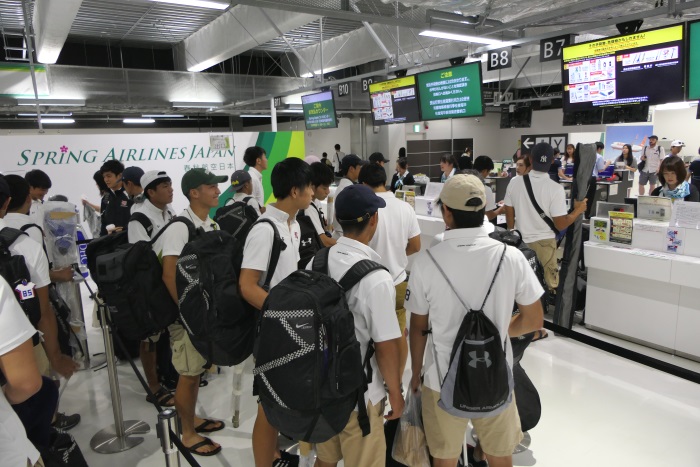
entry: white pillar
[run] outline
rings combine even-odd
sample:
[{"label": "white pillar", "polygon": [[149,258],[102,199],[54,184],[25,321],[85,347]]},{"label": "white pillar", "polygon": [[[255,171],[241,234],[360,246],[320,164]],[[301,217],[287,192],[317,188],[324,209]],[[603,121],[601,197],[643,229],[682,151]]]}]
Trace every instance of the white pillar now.
[{"label": "white pillar", "polygon": [[271,97],[270,101],[270,105],[271,125],[271,130],[272,132],[276,132],[278,131],[277,122],[277,116],[275,104],[275,99]]}]

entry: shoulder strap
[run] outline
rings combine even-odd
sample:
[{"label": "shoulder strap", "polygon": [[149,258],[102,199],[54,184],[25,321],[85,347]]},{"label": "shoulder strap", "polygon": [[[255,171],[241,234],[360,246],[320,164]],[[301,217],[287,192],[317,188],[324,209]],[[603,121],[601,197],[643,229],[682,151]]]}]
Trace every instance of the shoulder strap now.
[{"label": "shoulder strap", "polygon": [[[338,282],[344,291],[348,291],[367,275],[374,271],[382,269],[388,271],[384,266],[371,260],[365,259],[354,264],[343,276]],[[327,260],[326,262],[326,269],[327,267]]]},{"label": "shoulder strap", "polygon": [[155,244],[159,237],[166,231],[168,227],[178,222],[184,223],[188,230],[188,240],[190,240],[195,236],[196,232],[196,228],[190,219],[182,216],[176,216],[157,233],[150,241],[151,244]]},{"label": "shoulder strap", "polygon": [[325,248],[323,248],[316,253],[313,259],[312,270],[318,272],[328,275],[328,262],[330,250],[330,246]]},{"label": "shoulder strap", "polygon": [[[452,282],[439,264],[435,259],[430,250],[427,250],[428,255],[435,265],[443,277],[447,282],[460,302],[467,311],[471,311],[471,309],[464,301],[458,293],[455,288]],[[490,285],[483,302],[481,306],[478,311],[482,311],[490,294],[503,262],[507,249],[507,245],[504,244],[502,254],[494,275]]]},{"label": "shoulder strap", "polygon": [[11,246],[20,236],[25,235],[29,235],[24,232],[18,229],[13,228],[9,227],[4,227],[0,232],[0,245],[8,251]]},{"label": "shoulder strap", "polygon": [[273,228],[273,243],[270,256],[270,261],[269,263],[265,282],[262,287],[264,290],[269,291],[271,281],[277,267],[281,253],[281,251],[286,249],[286,245],[283,241],[276,226],[273,221],[267,218],[261,218],[256,221],[256,223],[267,223]]},{"label": "shoulder strap", "polygon": [[28,229],[33,228],[37,228],[41,233],[41,234],[43,238],[44,234],[43,230],[39,225],[34,223],[29,223],[31,224],[26,224],[22,226],[20,230],[25,233]]},{"label": "shoulder strap", "polygon": [[539,216],[549,227],[555,234],[555,235],[559,235],[559,231],[556,227],[552,219],[547,216],[537,202],[535,198],[530,179],[528,174],[524,174],[523,178],[525,186],[532,204]]},{"label": "shoulder strap", "polygon": [[144,213],[140,212],[134,212],[130,217],[129,222],[135,221],[142,225],[149,237],[151,237],[153,232],[153,225],[150,219]]}]

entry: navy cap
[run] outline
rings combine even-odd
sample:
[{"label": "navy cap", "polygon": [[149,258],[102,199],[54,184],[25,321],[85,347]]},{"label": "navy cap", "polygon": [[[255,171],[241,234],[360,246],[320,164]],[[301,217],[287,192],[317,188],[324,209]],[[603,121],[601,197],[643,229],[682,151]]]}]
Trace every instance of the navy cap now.
[{"label": "navy cap", "polygon": [[232,174],[230,179],[233,191],[237,191],[242,189],[246,182],[250,181],[251,177],[249,173],[245,171],[241,170],[237,170]]},{"label": "navy cap", "polygon": [[4,175],[0,174],[0,194],[6,195],[7,197],[11,196],[11,191],[9,185],[4,176]]},{"label": "navy cap", "polygon": [[380,152],[376,152],[372,154],[371,154],[369,158],[370,163],[385,163],[389,162],[389,160],[385,158],[383,154]]},{"label": "navy cap", "polygon": [[552,146],[549,143],[541,142],[534,146],[530,157],[533,170],[540,172],[547,172],[550,168],[554,159],[554,154]]},{"label": "navy cap", "polygon": [[138,167],[132,166],[125,169],[122,174],[122,181],[125,182],[129,181],[138,185],[140,185],[140,181],[142,176],[144,175],[144,171]]},{"label": "navy cap", "polygon": [[657,140],[659,139],[657,135],[651,135],[647,138],[650,139],[657,139]]},{"label": "navy cap", "polygon": [[342,171],[346,173],[349,168],[359,165],[363,165],[363,161],[357,155],[353,154],[349,154],[342,158],[341,165]]},{"label": "navy cap", "polygon": [[370,218],[380,208],[386,207],[386,202],[381,198],[376,195],[372,189],[365,185],[351,185],[342,190],[335,200],[336,217],[339,222],[346,223],[350,223],[354,222],[359,223]]}]

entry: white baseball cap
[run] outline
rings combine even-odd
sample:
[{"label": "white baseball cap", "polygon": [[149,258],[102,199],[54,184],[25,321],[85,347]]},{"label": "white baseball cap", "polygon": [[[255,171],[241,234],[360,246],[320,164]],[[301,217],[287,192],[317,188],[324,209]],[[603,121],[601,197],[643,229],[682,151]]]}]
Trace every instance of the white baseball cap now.
[{"label": "white baseball cap", "polygon": [[166,172],[161,170],[153,170],[145,173],[141,178],[140,182],[145,191],[145,189],[154,182],[158,180],[165,179],[170,179]]},{"label": "white baseball cap", "polygon": [[675,140],[671,143],[671,147],[684,147],[685,145],[685,143],[683,141],[679,140]]}]

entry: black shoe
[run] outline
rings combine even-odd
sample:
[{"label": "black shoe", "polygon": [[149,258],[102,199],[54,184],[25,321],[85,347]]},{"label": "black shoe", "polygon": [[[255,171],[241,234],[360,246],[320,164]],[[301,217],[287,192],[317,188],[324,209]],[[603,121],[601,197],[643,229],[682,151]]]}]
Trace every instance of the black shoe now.
[{"label": "black shoe", "polygon": [[474,448],[470,446],[469,445],[467,451],[468,467],[488,467],[488,464],[486,460],[478,461],[475,460],[473,455],[474,451]]},{"label": "black shoe", "polygon": [[81,416],[79,414],[67,415],[64,413],[57,412],[54,422],[52,424],[53,427],[62,430],[67,431],[73,428],[79,424],[81,420]]}]

